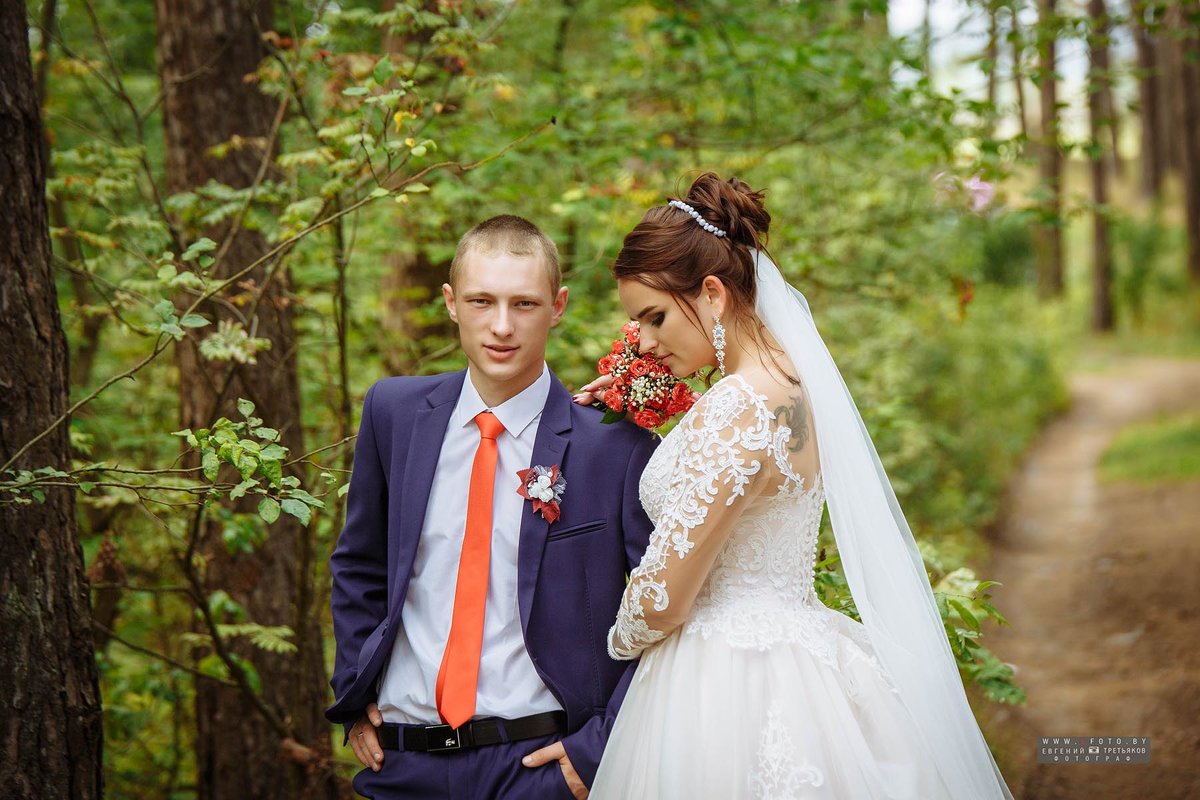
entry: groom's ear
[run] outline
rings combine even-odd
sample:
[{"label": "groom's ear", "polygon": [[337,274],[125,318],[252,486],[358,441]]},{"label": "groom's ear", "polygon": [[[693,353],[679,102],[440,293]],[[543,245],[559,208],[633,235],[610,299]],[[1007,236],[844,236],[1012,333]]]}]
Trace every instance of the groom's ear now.
[{"label": "groom's ear", "polygon": [[458,323],[456,308],[455,304],[454,289],[449,283],[442,284],[442,293],[449,316],[453,322]]},{"label": "groom's ear", "polygon": [[561,320],[567,306],[568,298],[568,287],[560,287],[553,301],[553,312],[551,320],[551,327],[557,326]]}]

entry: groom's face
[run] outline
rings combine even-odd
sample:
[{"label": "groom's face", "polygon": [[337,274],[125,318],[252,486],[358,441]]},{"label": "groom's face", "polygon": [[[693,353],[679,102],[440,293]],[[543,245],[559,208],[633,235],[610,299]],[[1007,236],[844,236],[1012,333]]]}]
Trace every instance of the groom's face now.
[{"label": "groom's face", "polygon": [[488,405],[498,405],[532,384],[542,372],[549,331],[559,323],[567,303],[567,287],[553,292],[546,266],[536,256],[516,256],[506,253],[488,254],[470,251],[465,257],[459,270],[456,286],[443,285],[443,295],[451,318],[458,324],[461,343],[471,367],[472,380]]}]

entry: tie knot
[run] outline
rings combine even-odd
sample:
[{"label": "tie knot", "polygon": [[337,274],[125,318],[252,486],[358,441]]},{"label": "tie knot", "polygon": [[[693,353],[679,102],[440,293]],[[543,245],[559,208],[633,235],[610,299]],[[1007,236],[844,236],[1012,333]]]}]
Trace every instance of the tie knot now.
[{"label": "tie knot", "polygon": [[480,431],[481,438],[486,439],[496,440],[505,429],[503,425],[494,414],[489,411],[484,411],[475,416],[474,420]]}]

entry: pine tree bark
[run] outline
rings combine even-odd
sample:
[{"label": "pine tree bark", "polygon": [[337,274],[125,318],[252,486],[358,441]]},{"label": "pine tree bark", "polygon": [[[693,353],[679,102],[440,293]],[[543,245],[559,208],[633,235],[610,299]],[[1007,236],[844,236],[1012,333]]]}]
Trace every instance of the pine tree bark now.
[{"label": "pine tree bark", "polygon": [[932,80],[933,70],[931,57],[932,41],[932,13],[931,8],[934,0],[925,0],[923,8],[920,43],[921,42],[922,61],[925,77]]},{"label": "pine tree bark", "polygon": [[1104,0],[1088,0],[1088,13],[1093,27],[1088,37],[1088,46],[1090,70],[1088,92],[1088,104],[1091,144],[1090,151],[1093,209],[1092,327],[1096,331],[1111,331],[1115,325],[1112,291],[1112,277],[1113,269],[1107,212],[1108,158],[1104,142],[1108,111],[1105,93],[1109,79],[1107,44],[1109,21]]},{"label": "pine tree bark", "polygon": [[[44,504],[0,503],[0,631],[4,632],[0,656],[0,795],[6,798],[100,798],[102,794],[102,718],[97,672],[93,650],[88,588],[75,519],[75,495],[70,487],[46,487]],[[45,186],[47,168],[37,91],[30,61],[25,4],[0,2],[0,150],[0,314],[5,322],[0,328],[0,464],[6,463],[62,415],[68,406],[68,352],[53,278]],[[34,469],[47,466],[70,470],[69,426],[64,421],[26,450],[11,468]]]},{"label": "pine tree bark", "polygon": [[1035,228],[1035,248],[1039,298],[1044,299],[1061,296],[1064,288],[1062,227],[1058,224],[1061,214],[1062,153],[1059,138],[1059,127],[1057,101],[1056,52],[1057,21],[1056,0],[1038,0],[1039,18],[1037,28],[1039,67],[1040,130],[1039,135],[1039,175],[1045,197],[1040,209],[1045,220]]},{"label": "pine tree bark", "polygon": [[1164,174],[1160,87],[1161,81],[1160,69],[1152,34],[1148,27],[1148,3],[1144,0],[1135,0],[1131,5],[1131,30],[1135,42],[1138,77],[1140,135],[1140,172],[1139,185],[1142,196],[1148,199],[1156,198],[1161,194]]},{"label": "pine tree bark", "polygon": [[[240,690],[198,678],[196,688],[197,796],[202,800],[236,797],[273,798],[333,798],[337,791],[330,765],[329,728],[321,712],[328,699],[317,612],[313,600],[313,539],[310,531],[286,514],[270,527],[270,535],[250,553],[228,553],[216,522],[204,526],[198,550],[207,562],[203,574],[206,592],[224,590],[245,609],[251,622],[292,627],[297,653],[268,653],[239,641],[229,643],[235,654],[252,663],[261,679],[263,700],[285,727],[283,731],[265,721]],[[158,64],[165,95],[163,107],[168,189],[175,194],[215,181],[239,189],[253,185],[265,160],[273,156],[271,140],[278,103],[259,92],[250,76],[267,53],[262,35],[271,29],[270,0],[156,0]],[[182,427],[205,428],[221,415],[240,420],[236,399],[250,399],[266,425],[280,430],[282,443],[295,455],[304,452],[289,275],[283,265],[260,264],[229,290],[224,301],[199,308],[213,323],[253,312],[254,336],[270,340],[270,349],[257,353],[257,363],[209,362],[200,355],[196,340],[190,337],[176,345]],[[228,222],[190,235],[207,235],[229,250],[213,268],[218,279],[239,272],[268,252],[268,244],[258,232],[241,229],[234,235]],[[242,144],[219,159],[210,148],[239,137]],[[230,505],[235,511],[254,514],[257,499],[246,497]]]},{"label": "pine tree bark", "polygon": [[1164,135],[1162,152],[1164,168],[1167,173],[1179,174],[1182,169],[1182,139],[1180,132],[1183,124],[1182,111],[1182,88],[1180,80],[1183,73],[1182,50],[1174,40],[1178,32],[1171,29],[1177,25],[1179,19],[1172,4],[1163,9],[1162,27],[1156,40],[1162,103],[1161,125]]},{"label": "pine tree bark", "polygon": [[[986,77],[986,97],[989,108],[994,113],[997,103],[999,47],[999,24],[997,3],[993,0],[989,0],[987,7],[988,25],[988,35],[985,47],[984,58],[989,66]],[[994,130],[990,132],[994,134]]]},{"label": "pine tree bark", "polygon": [[1025,89],[1024,54],[1025,49],[1022,31],[1016,8],[1010,5],[1009,10],[1010,30],[1009,34],[1011,65],[1011,77],[1016,97],[1021,135],[1027,141],[1029,140],[1028,113]]}]

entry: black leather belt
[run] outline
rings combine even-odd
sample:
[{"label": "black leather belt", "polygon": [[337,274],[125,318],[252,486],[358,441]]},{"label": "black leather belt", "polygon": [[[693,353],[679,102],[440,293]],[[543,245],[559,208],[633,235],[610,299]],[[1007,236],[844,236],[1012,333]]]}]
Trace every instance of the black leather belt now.
[{"label": "black leather belt", "polygon": [[380,745],[385,749],[436,753],[457,751],[477,747],[515,741],[566,732],[566,712],[555,710],[510,720],[495,717],[472,720],[456,730],[448,725],[409,725],[385,722],[376,730]]}]

